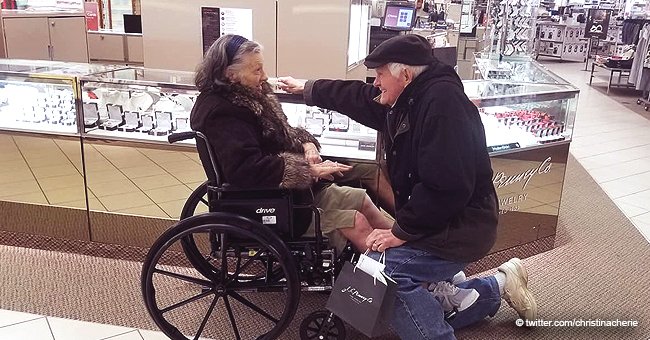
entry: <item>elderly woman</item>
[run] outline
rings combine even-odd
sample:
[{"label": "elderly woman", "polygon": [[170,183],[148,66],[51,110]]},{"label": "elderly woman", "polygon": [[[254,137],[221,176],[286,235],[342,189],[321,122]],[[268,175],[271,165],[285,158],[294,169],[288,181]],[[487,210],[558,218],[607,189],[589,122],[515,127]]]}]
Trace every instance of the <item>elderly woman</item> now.
[{"label": "elderly woman", "polygon": [[236,35],[226,35],[221,37],[209,48],[197,70],[195,84],[201,92],[192,111],[190,120],[192,129],[202,132],[208,137],[220,162],[225,182],[244,188],[277,187],[299,191],[309,189],[314,191],[314,203],[321,211],[321,230],[335,247],[341,250],[348,239],[360,251],[365,251],[365,238],[375,228],[389,228],[393,225],[378,209],[362,189],[328,185],[318,182],[318,178],[331,179],[351,168],[347,166],[329,161],[322,162],[319,153],[319,142],[304,129],[291,127],[267,80],[261,46],[257,43]]}]

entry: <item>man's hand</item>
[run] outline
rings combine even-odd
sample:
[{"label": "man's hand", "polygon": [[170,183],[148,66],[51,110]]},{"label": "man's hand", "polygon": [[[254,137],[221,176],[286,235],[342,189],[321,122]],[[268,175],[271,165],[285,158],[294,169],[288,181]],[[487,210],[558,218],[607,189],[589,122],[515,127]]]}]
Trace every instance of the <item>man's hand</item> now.
[{"label": "man's hand", "polygon": [[315,144],[314,144],[310,142],[302,144],[304,152],[305,157],[309,164],[314,164],[321,163],[322,159],[317,148]]},{"label": "man's hand", "polygon": [[382,252],[389,248],[396,247],[403,245],[406,241],[400,239],[393,235],[391,229],[374,229],[366,239],[366,246],[373,251]]},{"label": "man's hand", "polygon": [[278,80],[278,85],[280,89],[286,92],[294,94],[303,94],[305,82],[297,80],[292,77],[280,77],[276,80]]}]

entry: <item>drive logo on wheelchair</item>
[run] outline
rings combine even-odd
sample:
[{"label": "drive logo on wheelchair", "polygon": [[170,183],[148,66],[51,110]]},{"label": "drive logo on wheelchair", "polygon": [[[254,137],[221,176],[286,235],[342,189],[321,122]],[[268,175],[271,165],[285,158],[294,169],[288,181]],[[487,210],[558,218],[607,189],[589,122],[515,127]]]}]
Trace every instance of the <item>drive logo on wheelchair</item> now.
[{"label": "drive logo on wheelchair", "polygon": [[275,213],[276,209],[274,208],[261,208],[261,207],[256,210],[257,215],[258,214],[271,214]]}]

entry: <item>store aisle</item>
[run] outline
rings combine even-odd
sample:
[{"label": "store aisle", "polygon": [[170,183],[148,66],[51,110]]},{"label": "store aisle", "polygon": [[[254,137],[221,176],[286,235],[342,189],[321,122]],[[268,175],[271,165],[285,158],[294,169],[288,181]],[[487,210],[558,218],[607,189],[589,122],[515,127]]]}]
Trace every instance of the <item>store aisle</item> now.
[{"label": "store aisle", "polygon": [[[630,219],[650,243],[650,132],[650,121],[589,85],[589,72],[584,71],[584,63],[562,63],[549,61],[542,64],[580,89],[580,96],[573,141],[569,150],[625,215]],[[606,86],[602,79],[594,78],[593,86]],[[636,101],[635,97],[630,97],[629,101]]]},{"label": "store aisle", "polygon": [[7,340],[107,340],[165,340],[169,339],[163,333],[117,326],[107,325],[60,318],[44,316],[26,313],[4,310],[0,309],[0,339]]}]

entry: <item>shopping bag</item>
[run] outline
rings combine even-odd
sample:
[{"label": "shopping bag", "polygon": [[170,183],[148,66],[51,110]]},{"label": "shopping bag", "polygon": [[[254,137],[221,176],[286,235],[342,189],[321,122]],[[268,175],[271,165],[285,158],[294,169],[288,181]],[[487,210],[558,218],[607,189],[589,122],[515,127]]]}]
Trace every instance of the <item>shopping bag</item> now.
[{"label": "shopping bag", "polygon": [[[366,264],[362,267],[358,267],[349,262],[345,263],[335,282],[327,303],[326,308],[347,323],[368,337],[380,336],[388,331],[387,325],[392,314],[397,286],[396,282],[383,272],[383,264],[375,265],[370,262],[376,261],[362,254],[359,262]],[[368,274],[364,269],[373,272]],[[382,269],[377,271],[377,267]]]}]

